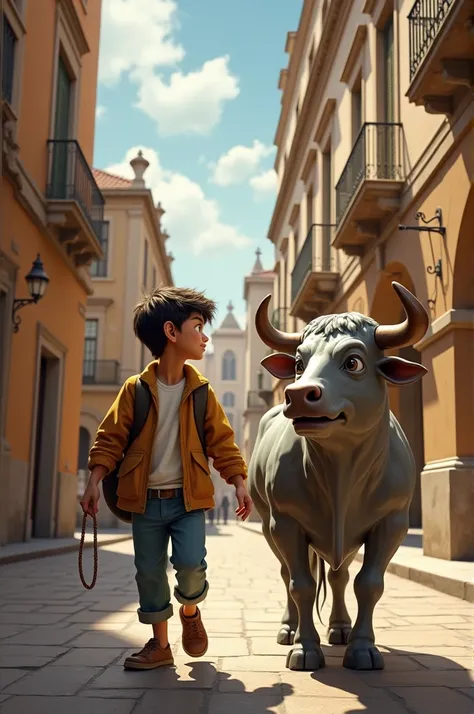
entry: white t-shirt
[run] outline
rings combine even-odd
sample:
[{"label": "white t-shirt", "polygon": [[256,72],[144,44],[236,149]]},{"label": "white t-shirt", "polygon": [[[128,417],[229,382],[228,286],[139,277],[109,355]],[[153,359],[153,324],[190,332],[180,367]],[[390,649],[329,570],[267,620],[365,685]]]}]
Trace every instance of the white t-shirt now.
[{"label": "white t-shirt", "polygon": [[158,394],[159,414],[158,425],[155,436],[151,465],[151,470],[148,481],[148,488],[178,488],[183,486],[183,475],[180,442],[180,426],[179,411],[185,384],[185,378],[175,385],[167,385],[158,380]]}]

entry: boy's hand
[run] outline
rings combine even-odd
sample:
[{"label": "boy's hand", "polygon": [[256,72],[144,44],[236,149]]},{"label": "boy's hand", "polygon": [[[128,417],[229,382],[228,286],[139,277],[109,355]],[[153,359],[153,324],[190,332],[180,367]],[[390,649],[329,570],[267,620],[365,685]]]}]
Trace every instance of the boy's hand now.
[{"label": "boy's hand", "polygon": [[92,516],[98,513],[98,504],[100,497],[100,491],[98,485],[94,483],[89,482],[81,500],[80,499],[80,504],[84,513]]},{"label": "boy's hand", "polygon": [[252,500],[250,496],[243,485],[236,485],[235,489],[236,497],[238,501],[239,506],[235,511],[237,517],[240,517],[242,521],[246,520],[251,513],[253,504]]}]

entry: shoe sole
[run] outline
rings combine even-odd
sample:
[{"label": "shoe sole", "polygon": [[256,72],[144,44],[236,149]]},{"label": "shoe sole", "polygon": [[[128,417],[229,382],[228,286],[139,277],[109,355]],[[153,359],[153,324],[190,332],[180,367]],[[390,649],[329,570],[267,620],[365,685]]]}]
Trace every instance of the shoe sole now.
[{"label": "shoe sole", "polygon": [[205,648],[202,652],[198,653],[193,653],[189,651],[185,648],[183,643],[182,642],[183,649],[185,653],[189,656],[193,658],[196,658],[203,657],[206,653],[208,649],[208,643],[207,643]]},{"label": "shoe sole", "polygon": [[151,664],[134,662],[126,661],[124,663],[124,669],[133,670],[148,670],[158,668],[164,666],[170,665],[174,665],[174,659],[165,660],[160,662]]}]

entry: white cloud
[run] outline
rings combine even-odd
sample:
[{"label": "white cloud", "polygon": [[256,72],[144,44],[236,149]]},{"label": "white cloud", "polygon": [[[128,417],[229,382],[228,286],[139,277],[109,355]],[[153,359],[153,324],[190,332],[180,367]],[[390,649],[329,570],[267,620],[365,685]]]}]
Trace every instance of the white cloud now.
[{"label": "white cloud", "polygon": [[258,200],[262,200],[276,193],[277,185],[277,175],[274,169],[268,170],[252,177],[248,182],[254,191],[255,198]]},{"label": "white cloud", "polygon": [[96,108],[96,120],[100,120],[105,114],[107,112],[107,108],[105,106],[101,105],[97,105]]},{"label": "white cloud", "polygon": [[274,153],[274,147],[267,146],[258,140],[254,140],[252,146],[237,145],[228,150],[225,154],[221,155],[213,168],[212,181],[221,186],[227,186],[241,183],[248,179],[259,167],[263,160]]},{"label": "white cloud", "polygon": [[195,255],[212,248],[241,249],[251,244],[251,239],[237,228],[224,222],[220,214],[220,208],[216,201],[206,197],[200,185],[181,174],[164,169],[161,164],[158,153],[149,147],[137,146],[130,149],[122,162],[106,168],[106,171],[128,178],[133,178],[133,171],[128,162],[137,154],[139,148],[150,163],[144,177],[147,186],[151,188],[155,202],[160,201],[166,212],[163,218],[163,223],[171,235],[169,249],[173,250],[173,246],[190,249]]},{"label": "white cloud", "polygon": [[160,135],[193,134],[207,135],[220,121],[225,102],[236,98],[239,93],[238,80],[229,70],[229,56],[223,56],[205,62],[199,70],[184,75],[180,70],[171,75],[169,82],[165,82],[161,77],[149,72],[139,88],[137,106],[157,122]]},{"label": "white cloud", "polygon": [[[184,73],[178,68],[185,55],[185,50],[173,35],[178,27],[176,0],[103,0],[99,71],[99,79],[104,85],[114,86],[124,75],[137,84],[138,101],[136,105],[154,121],[161,135],[190,134],[207,135],[220,121],[225,103],[237,97],[239,93],[238,78],[229,71],[229,56],[217,57],[204,62],[202,66],[188,73]],[[165,79],[159,68],[175,68],[170,77]]]},{"label": "white cloud", "polygon": [[157,66],[173,66],[182,60],[185,53],[183,47],[175,41],[171,34],[177,28],[177,2],[173,0],[103,0],[102,9],[99,68],[99,81],[107,85],[114,85],[120,80],[123,74],[132,73],[136,76]]}]

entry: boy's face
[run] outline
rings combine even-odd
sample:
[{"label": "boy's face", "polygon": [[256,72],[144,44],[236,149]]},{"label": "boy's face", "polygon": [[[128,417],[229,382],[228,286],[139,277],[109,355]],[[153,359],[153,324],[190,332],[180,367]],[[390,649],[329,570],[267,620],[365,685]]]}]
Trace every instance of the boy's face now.
[{"label": "boy's face", "polygon": [[199,313],[192,313],[190,317],[182,324],[181,330],[175,329],[175,347],[183,359],[199,360],[203,358],[206,347],[206,343],[210,340],[204,332],[205,323],[202,317]]}]

